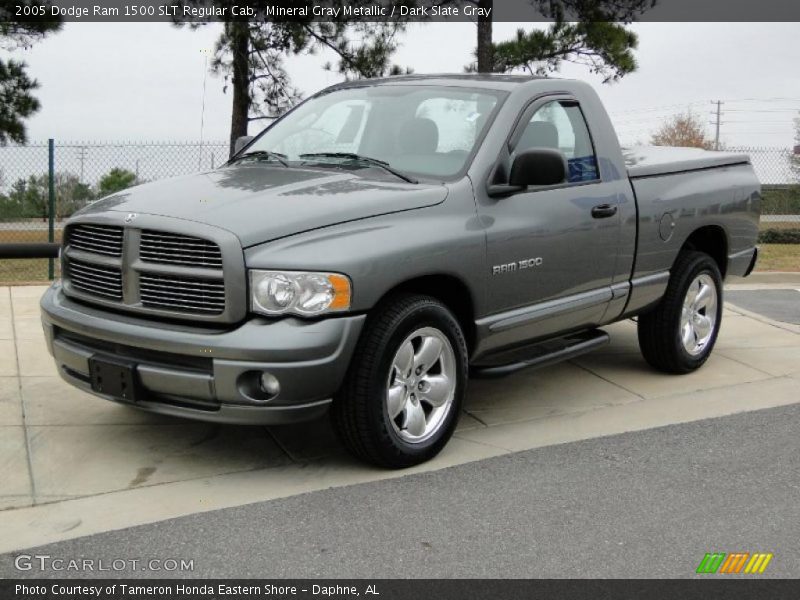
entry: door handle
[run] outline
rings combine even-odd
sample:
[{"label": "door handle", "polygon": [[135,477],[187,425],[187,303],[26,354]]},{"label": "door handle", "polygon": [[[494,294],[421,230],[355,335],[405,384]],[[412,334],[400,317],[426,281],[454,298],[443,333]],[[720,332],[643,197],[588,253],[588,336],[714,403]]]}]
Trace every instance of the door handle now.
[{"label": "door handle", "polygon": [[616,214],[618,209],[616,205],[605,204],[601,204],[592,208],[591,213],[592,217],[597,219],[602,218],[607,218],[612,216]]}]

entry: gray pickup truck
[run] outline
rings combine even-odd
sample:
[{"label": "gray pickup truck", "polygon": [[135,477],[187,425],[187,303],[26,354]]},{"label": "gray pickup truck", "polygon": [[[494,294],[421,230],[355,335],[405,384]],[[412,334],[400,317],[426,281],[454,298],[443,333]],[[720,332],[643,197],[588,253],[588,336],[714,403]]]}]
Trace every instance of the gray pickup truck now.
[{"label": "gray pickup truck", "polygon": [[723,277],[748,275],[755,265],[761,189],[747,156],[673,148],[621,149],[607,114],[592,87],[577,81],[498,75],[444,75],[354,81],[327,88],[296,107],[256,137],[246,139],[228,164],[211,172],[141,185],[99,200],[68,220],[61,257],[63,278],[48,290],[41,302],[45,336],[63,379],[103,398],[159,413],[225,423],[278,424],[317,418],[329,411],[342,443],[359,458],[387,467],[404,467],[427,460],[440,451],[457,427],[469,377],[493,377],[570,358],[601,346],[609,340],[601,326],[637,316],[640,348],[652,368],[682,374],[700,368],[712,351],[721,323]]}]

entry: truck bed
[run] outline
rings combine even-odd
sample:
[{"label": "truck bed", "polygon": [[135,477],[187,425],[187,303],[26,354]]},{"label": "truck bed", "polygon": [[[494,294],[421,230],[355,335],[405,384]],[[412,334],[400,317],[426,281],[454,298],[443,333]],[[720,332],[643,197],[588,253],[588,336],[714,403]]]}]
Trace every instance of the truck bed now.
[{"label": "truck bed", "polygon": [[628,173],[630,178],[637,178],[664,175],[710,168],[744,164],[749,163],[749,157],[744,154],[711,151],[695,148],[649,146],[639,146],[630,148],[622,148]]}]

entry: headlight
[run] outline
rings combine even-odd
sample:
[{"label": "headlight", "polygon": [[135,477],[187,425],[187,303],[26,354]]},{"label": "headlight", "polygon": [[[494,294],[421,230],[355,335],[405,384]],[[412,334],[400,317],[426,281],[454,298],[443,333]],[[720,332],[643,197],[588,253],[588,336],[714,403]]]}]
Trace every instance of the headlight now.
[{"label": "headlight", "polygon": [[249,270],[250,285],[251,311],[268,315],[295,314],[305,316],[314,316],[330,312],[347,311],[351,306],[351,284],[349,278],[341,274],[329,273]]}]

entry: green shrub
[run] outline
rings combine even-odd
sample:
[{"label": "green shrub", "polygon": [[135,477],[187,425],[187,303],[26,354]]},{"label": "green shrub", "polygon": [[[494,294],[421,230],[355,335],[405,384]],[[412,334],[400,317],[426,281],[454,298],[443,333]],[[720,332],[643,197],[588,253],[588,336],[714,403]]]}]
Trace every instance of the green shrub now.
[{"label": "green shrub", "polygon": [[763,230],[759,233],[758,240],[759,243],[768,244],[800,244],[800,228],[793,228],[791,229],[767,229]]}]

